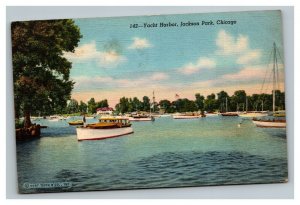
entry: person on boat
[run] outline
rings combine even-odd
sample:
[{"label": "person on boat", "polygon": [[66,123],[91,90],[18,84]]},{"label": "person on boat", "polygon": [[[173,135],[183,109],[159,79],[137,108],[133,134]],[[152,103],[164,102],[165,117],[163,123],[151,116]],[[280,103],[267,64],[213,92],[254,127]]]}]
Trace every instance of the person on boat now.
[{"label": "person on boat", "polygon": [[83,122],[85,128],[86,126],[86,118],[84,113],[83,118]]}]

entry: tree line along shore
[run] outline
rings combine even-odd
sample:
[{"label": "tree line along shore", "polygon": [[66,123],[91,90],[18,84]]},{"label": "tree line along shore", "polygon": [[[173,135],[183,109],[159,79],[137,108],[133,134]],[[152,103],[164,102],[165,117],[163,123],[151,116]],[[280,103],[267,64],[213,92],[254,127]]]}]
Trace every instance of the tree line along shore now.
[{"label": "tree line along shore", "polygon": [[[115,105],[114,111],[116,114],[120,114],[143,111],[149,112],[151,107],[151,112],[160,112],[166,113],[187,112],[201,111],[212,112],[225,112],[248,111],[263,111],[272,110],[272,94],[255,94],[248,96],[244,90],[236,90],[232,96],[229,96],[227,92],[221,91],[216,94],[213,93],[205,97],[199,93],[195,93],[195,99],[179,98],[173,101],[165,99],[155,102],[151,101],[150,97],[144,96],[141,100],[137,97],[130,98],[126,97],[119,98],[119,103]],[[33,115],[38,116],[48,116],[54,114],[66,115],[70,116],[84,114],[95,114],[98,108],[103,108],[110,107],[107,99],[97,101],[92,97],[89,101],[85,102],[81,101],[79,102],[74,99],[69,100],[67,104],[64,108],[54,110],[50,112],[46,110],[43,112],[32,112]],[[285,110],[285,93],[278,90],[275,91],[276,104],[276,110]]]}]

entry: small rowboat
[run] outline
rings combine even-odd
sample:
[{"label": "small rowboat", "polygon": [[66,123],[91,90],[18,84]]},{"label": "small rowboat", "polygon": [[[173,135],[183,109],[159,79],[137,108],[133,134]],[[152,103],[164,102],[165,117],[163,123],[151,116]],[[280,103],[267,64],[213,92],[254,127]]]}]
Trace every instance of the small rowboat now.
[{"label": "small rowboat", "polygon": [[85,123],[81,120],[78,120],[74,121],[68,122],[69,125],[82,125]]}]

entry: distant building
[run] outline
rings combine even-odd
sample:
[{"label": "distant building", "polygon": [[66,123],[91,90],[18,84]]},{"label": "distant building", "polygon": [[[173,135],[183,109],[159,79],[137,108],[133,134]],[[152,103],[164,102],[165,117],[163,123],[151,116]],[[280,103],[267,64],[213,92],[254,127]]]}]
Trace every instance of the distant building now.
[{"label": "distant building", "polygon": [[109,107],[104,107],[102,108],[97,108],[96,112],[97,110],[97,115],[111,115],[113,112],[114,111],[113,108]]}]

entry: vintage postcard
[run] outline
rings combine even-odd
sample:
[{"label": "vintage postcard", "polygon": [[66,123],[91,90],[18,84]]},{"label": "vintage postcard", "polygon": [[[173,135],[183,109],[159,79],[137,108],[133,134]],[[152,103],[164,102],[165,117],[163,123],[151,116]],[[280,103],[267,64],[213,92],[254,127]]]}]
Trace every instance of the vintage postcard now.
[{"label": "vintage postcard", "polygon": [[284,52],[282,34],[281,11],[239,12],[144,16],[124,17],[23,21],[11,23],[14,95],[19,193],[34,193],[179,187],[271,183],[288,182],[284,73]]}]

